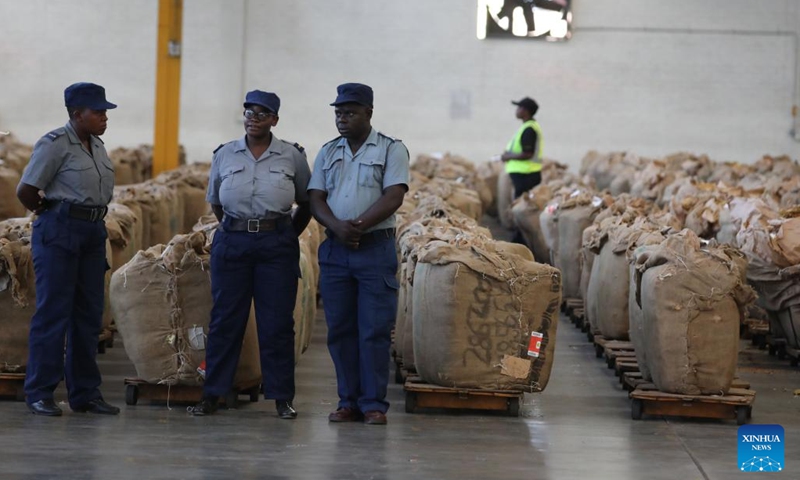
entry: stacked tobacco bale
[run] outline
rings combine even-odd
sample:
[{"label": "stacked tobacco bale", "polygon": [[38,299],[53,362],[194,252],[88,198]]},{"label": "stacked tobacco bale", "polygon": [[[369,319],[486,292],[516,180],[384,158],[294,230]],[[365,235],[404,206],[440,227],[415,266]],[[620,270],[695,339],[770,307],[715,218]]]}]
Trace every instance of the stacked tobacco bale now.
[{"label": "stacked tobacco bale", "polygon": [[[115,173],[115,185],[125,185],[141,183],[152,177],[153,154],[153,149],[152,145],[146,144],[142,144],[135,148],[119,147],[109,152],[109,157],[114,167]],[[183,167],[186,163],[186,156],[184,146],[179,146],[179,165]]]},{"label": "stacked tobacco bale", "polygon": [[32,150],[31,146],[20,143],[13,135],[0,132],[0,220],[25,216],[27,212],[16,197],[16,189],[24,169],[28,162]]},{"label": "stacked tobacco bale", "polygon": [[[398,316],[395,331],[395,354],[405,367],[414,367],[424,381],[448,387],[542,391],[547,384],[553,359],[561,285],[560,273],[552,267],[535,263],[526,247],[493,240],[489,231],[478,225],[474,201],[464,202],[462,196],[436,196],[476,177],[475,168],[447,158],[423,157],[411,167],[414,173],[406,203],[399,214],[398,237],[400,284]],[[455,166],[462,169],[458,178],[446,188],[437,172],[446,172]],[[541,349],[528,350],[532,333],[542,335]]]},{"label": "stacked tobacco bale", "polygon": [[0,309],[3,313],[0,323],[0,372],[24,373],[28,358],[28,341],[31,318],[35,311],[36,302],[34,273],[30,245],[30,218],[0,221]]}]

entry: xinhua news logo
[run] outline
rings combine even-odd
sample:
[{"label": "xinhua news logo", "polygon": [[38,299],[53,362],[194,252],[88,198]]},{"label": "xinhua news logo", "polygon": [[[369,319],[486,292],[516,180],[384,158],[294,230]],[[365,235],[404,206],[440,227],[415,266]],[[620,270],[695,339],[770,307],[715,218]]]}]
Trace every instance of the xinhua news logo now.
[{"label": "xinhua news logo", "polygon": [[784,460],[784,428],[779,425],[744,425],[738,428],[738,467],[741,472],[780,472],[785,469]]}]

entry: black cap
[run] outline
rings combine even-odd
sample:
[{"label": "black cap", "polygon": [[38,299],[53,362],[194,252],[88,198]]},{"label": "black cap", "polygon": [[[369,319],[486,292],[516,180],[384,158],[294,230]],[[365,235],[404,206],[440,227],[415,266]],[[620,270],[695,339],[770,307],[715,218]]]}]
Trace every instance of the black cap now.
[{"label": "black cap", "polygon": [[512,104],[522,107],[529,111],[533,116],[538,110],[538,106],[537,102],[529,97],[525,97],[518,101],[512,101]]},{"label": "black cap", "polygon": [[357,103],[365,106],[372,107],[373,105],[373,92],[372,88],[366,85],[358,83],[347,83],[337,86],[337,99],[329,105],[334,106],[346,103]]},{"label": "black cap", "polygon": [[280,99],[275,93],[256,90],[254,90],[247,93],[245,98],[244,107],[251,105],[258,105],[263,107],[273,113],[277,114],[280,107]]},{"label": "black cap", "polygon": [[117,105],[107,101],[105,97],[105,90],[102,86],[93,83],[81,82],[70,85],[64,90],[65,107],[82,107],[89,108],[93,110],[104,110],[117,108]]}]

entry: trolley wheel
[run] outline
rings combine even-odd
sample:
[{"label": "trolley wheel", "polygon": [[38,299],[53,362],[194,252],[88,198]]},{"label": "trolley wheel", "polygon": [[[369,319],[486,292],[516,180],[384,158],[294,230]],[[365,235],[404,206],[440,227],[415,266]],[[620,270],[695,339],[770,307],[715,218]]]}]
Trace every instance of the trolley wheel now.
[{"label": "trolley wheel", "polygon": [[587,327],[586,333],[587,339],[590,342],[588,343],[593,343],[594,341],[594,336],[589,328]]},{"label": "trolley wheel", "polygon": [[510,398],[508,401],[508,415],[512,417],[519,417],[520,413],[520,403],[521,403],[519,398]]},{"label": "trolley wheel", "polygon": [[604,352],[603,347],[599,345],[595,345],[595,352],[596,358],[600,358],[602,357]]},{"label": "trolley wheel", "polygon": [[249,391],[249,399],[251,403],[255,403],[259,401],[260,391],[260,387],[256,386],[257,387],[252,387]]},{"label": "trolley wheel", "polygon": [[612,369],[614,369],[614,361],[612,357],[611,356],[607,356],[606,359],[607,368]]},{"label": "trolley wheel", "polygon": [[749,407],[742,406],[738,406],[736,409],[736,417],[737,425],[743,425],[747,422],[748,418],[748,411]]},{"label": "trolley wheel", "polygon": [[236,409],[238,406],[238,392],[234,390],[230,390],[225,396],[225,403],[227,409]]},{"label": "trolley wheel", "polygon": [[633,399],[631,406],[631,418],[634,420],[639,420],[642,418],[643,408],[643,401],[639,399]]},{"label": "trolley wheel", "polygon": [[416,392],[407,391],[405,398],[405,413],[414,413],[417,407],[417,397]]},{"label": "trolley wheel", "polygon": [[137,385],[131,384],[126,385],[125,397],[125,401],[127,405],[136,405],[138,401],[139,389]]}]

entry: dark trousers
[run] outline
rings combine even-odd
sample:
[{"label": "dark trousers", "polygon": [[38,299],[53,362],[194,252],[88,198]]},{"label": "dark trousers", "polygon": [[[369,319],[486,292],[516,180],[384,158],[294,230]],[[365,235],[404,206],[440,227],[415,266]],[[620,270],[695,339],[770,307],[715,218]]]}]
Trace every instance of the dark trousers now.
[{"label": "dark trousers", "polygon": [[388,385],[391,338],[391,330],[394,324],[397,308],[398,282],[396,278],[397,262],[394,234],[353,251],[329,237],[319,248],[319,260],[321,271],[320,288],[328,329],[328,348],[335,367],[340,408],[356,408],[364,412],[374,410],[386,412],[390,404],[385,399]]},{"label": "dark trousers", "polygon": [[68,217],[68,204],[62,204],[40,214],[34,223],[31,243],[36,285],[36,311],[31,321],[29,344],[29,355],[24,388],[28,404],[53,397],[53,393],[61,379],[65,377],[70,407],[79,407],[101,396],[99,389],[101,378],[96,361],[99,334],[101,329],[104,298],[104,275],[109,267],[106,258],[106,244],[107,232],[103,220],[92,222]]},{"label": "dark trousers", "polygon": [[[514,198],[517,199],[525,193],[541,183],[541,171],[529,174],[513,173],[509,174],[514,188]],[[515,229],[514,235],[512,239],[512,242],[525,245],[525,241],[519,229]]]},{"label": "dark trousers", "polygon": [[275,230],[257,233],[239,232],[225,232],[222,228],[217,230],[211,247],[211,275],[213,303],[206,350],[206,377],[203,395],[214,397],[225,396],[231,389],[241,353],[242,345],[252,303],[255,304],[264,397],[278,400],[293,400],[295,393],[294,321],[293,316],[299,276],[299,242],[290,223]]}]

